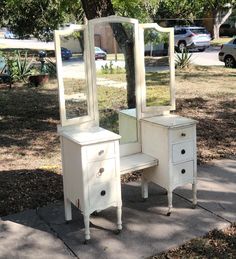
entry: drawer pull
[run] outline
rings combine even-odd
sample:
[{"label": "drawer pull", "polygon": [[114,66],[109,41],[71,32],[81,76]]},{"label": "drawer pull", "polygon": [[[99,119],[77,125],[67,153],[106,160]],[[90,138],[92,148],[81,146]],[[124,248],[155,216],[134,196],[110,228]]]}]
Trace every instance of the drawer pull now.
[{"label": "drawer pull", "polygon": [[102,195],[100,196],[105,196],[106,195],[106,191],[104,190],[102,190],[100,194]]},{"label": "drawer pull", "polygon": [[186,133],[181,133],[181,136],[184,137],[186,136]]},{"label": "drawer pull", "polygon": [[100,172],[101,174],[105,171],[104,168],[100,168],[99,170],[99,174]]},{"label": "drawer pull", "polygon": [[100,150],[98,153],[99,157],[100,156],[104,154],[104,150]]},{"label": "drawer pull", "polygon": [[185,174],[186,172],[185,168],[184,170],[183,168],[181,171],[182,174]]},{"label": "drawer pull", "polygon": [[97,174],[98,178],[99,177],[104,173],[105,169],[104,168],[100,168]]},{"label": "drawer pull", "polygon": [[186,153],[185,149],[182,149],[181,152],[182,155]]}]

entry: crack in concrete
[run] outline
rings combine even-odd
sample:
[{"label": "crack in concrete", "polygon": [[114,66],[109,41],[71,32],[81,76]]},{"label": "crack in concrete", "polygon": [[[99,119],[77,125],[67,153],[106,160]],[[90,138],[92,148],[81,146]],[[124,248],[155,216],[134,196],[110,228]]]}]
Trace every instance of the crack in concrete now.
[{"label": "crack in concrete", "polygon": [[[234,223],[229,220],[221,216],[206,208],[198,203],[197,204],[196,206],[208,212],[221,219],[222,220],[223,220],[231,224],[232,224]],[[174,194],[181,198],[182,198],[187,201],[191,203],[193,202],[189,199],[173,191]]]},{"label": "crack in concrete", "polygon": [[53,228],[49,222],[48,222],[40,215],[38,207],[35,211],[36,211],[36,215],[38,216],[40,220],[44,222],[49,228],[52,233],[59,239],[60,239],[65,246],[67,248],[70,255],[74,256],[74,257],[79,259],[79,258],[69,245],[63,240],[60,236]]}]

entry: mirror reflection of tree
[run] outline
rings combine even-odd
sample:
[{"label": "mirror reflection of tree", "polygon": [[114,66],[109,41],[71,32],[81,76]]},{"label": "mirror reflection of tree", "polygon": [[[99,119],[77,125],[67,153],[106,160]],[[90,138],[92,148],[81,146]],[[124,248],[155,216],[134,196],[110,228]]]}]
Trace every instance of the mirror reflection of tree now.
[{"label": "mirror reflection of tree", "polygon": [[[134,24],[123,22],[121,23],[106,23],[96,24],[94,27],[94,36],[96,49],[99,49],[96,47],[103,47],[107,52],[105,59],[95,51],[95,59],[100,59],[96,64],[96,82],[98,95],[98,99],[100,126],[119,134],[119,114],[121,110],[131,108],[136,108],[135,81],[134,49],[133,47],[134,41]],[[119,44],[114,34],[115,32],[119,38]],[[134,85],[133,86],[131,91],[130,84]],[[107,60],[105,62],[101,59]],[[129,56],[129,58],[125,57]]]}]

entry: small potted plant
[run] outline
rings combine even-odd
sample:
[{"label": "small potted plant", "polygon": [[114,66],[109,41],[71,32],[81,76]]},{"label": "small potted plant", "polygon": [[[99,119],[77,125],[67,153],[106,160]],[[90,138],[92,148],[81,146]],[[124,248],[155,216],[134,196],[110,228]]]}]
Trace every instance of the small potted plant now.
[{"label": "small potted plant", "polygon": [[39,69],[37,68],[33,70],[33,74],[29,76],[29,78],[28,79],[31,86],[35,86],[36,87],[41,86],[48,82],[49,78],[49,74],[47,73],[47,69],[45,65],[45,60],[44,58],[40,58],[41,65]]}]

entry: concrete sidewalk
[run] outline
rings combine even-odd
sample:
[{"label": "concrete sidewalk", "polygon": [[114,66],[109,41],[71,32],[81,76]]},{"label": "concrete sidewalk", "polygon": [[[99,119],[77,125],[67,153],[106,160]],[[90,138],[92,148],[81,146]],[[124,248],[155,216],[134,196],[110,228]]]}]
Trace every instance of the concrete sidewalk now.
[{"label": "concrete sidewalk", "polygon": [[87,245],[83,245],[84,233],[82,216],[78,210],[74,209],[72,222],[65,224],[63,204],[59,203],[36,210],[31,210],[5,217],[0,220],[0,258],[74,258],[121,258],[145,258],[177,246],[192,238],[201,236],[215,228],[224,228],[236,221],[236,160],[220,160],[211,165],[198,167],[198,205],[196,209],[191,209],[191,185],[176,189],[173,196],[174,209],[170,217],[166,217],[167,207],[167,198],[164,189],[150,183],[149,198],[145,203],[141,199],[141,192],[139,183],[131,183],[122,185],[123,207],[123,229],[119,236],[114,234],[116,218],[116,208],[110,208],[101,212],[96,216],[91,217],[91,242]]}]

